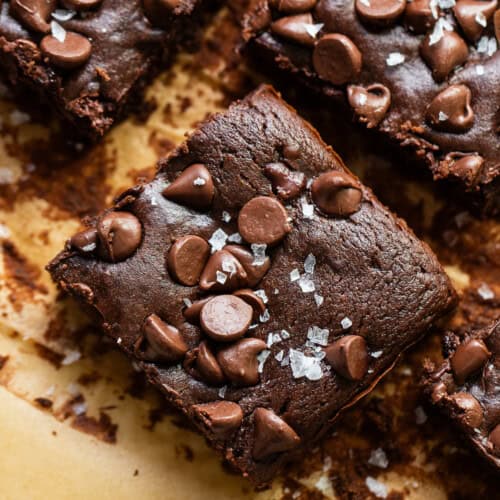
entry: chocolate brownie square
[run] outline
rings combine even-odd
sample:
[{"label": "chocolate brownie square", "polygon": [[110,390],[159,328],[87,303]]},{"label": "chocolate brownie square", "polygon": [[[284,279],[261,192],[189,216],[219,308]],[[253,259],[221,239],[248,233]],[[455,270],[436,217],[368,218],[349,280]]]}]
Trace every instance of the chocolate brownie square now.
[{"label": "chocolate brownie square", "polygon": [[166,67],[178,50],[191,44],[200,33],[202,14],[209,6],[215,4],[214,0],[11,0],[2,2],[0,14],[0,67],[4,77],[21,99],[48,103],[66,122],[77,136],[93,139],[101,137],[117,118],[122,117],[139,99],[146,83]]},{"label": "chocolate brownie square", "polygon": [[406,152],[407,157],[427,166],[436,180],[446,178],[467,201],[481,205],[483,211],[500,214],[500,167],[499,142],[500,120],[500,54],[497,47],[500,40],[500,14],[497,1],[460,0],[443,2],[435,0],[357,0],[348,2],[340,0],[254,0],[245,20],[245,32],[253,62],[273,76],[282,71],[295,82],[310,87],[339,117],[341,108],[344,120],[353,118]]},{"label": "chocolate brownie square", "polygon": [[455,292],[432,252],[357,179],[311,127],[269,87],[263,86],[224,112],[210,117],[169,157],[161,162],[154,181],[127,190],[109,211],[88,222],[88,228],[72,237],[64,250],[47,267],[56,283],[100,312],[105,333],[124,349],[172,404],[187,416],[232,466],[261,486],[271,480],[284,464],[300,456],[328,431],[341,411],[365,395],[394,364],[403,351],[422,337],[454,304]]}]

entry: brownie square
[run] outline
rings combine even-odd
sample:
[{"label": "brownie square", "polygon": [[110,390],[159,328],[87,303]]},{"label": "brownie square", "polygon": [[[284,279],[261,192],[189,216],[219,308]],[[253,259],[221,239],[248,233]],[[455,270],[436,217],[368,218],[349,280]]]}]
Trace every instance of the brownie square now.
[{"label": "brownie square", "polygon": [[138,103],[145,85],[157,74],[166,68],[178,50],[193,44],[200,32],[202,13],[215,4],[215,0],[60,0],[13,0],[2,2],[0,14],[0,67],[4,77],[22,101],[27,100],[35,104],[46,103],[60,115],[75,136],[94,140],[102,136],[115,120],[125,115],[133,105]]},{"label": "brownie square", "polygon": [[286,463],[301,456],[329,430],[339,413],[370,391],[406,348],[419,340],[454,303],[456,297],[449,280],[428,246],[418,240],[409,228],[378,201],[369,189],[348,171],[334,151],[269,86],[263,86],[224,112],[207,118],[170,157],[161,161],[154,181],[127,190],[108,211],[88,222],[88,228],[69,239],[66,249],[47,266],[54,280],[63,288],[94,307],[102,315],[104,331],[142,368],[153,385],[198,428],[234,468],[260,486],[267,483]]},{"label": "brownie square", "polygon": [[446,360],[438,368],[429,362],[426,367],[427,371],[423,384],[430,400],[460,431],[467,442],[496,469],[500,472],[500,321],[496,321],[487,327],[473,330],[461,338],[451,332],[445,336],[443,346]]},{"label": "brownie square", "polygon": [[406,157],[426,166],[436,180],[446,179],[465,200],[480,205],[485,212],[500,214],[500,162],[499,158],[500,82],[500,14],[496,0],[481,2],[394,1],[390,2],[358,0],[350,2],[333,0],[269,1],[255,0],[245,18],[245,33],[253,64],[273,77],[282,71],[286,76],[286,83],[292,82],[311,88],[324,103],[345,120],[354,119],[405,152]]}]

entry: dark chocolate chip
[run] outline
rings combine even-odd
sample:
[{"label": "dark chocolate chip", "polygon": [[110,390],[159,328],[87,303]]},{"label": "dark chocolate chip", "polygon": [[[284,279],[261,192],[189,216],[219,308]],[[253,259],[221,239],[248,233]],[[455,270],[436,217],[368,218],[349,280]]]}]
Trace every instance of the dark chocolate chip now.
[{"label": "dark chocolate chip", "polygon": [[346,216],[353,214],[359,210],[363,194],[350,175],[340,171],[331,171],[320,175],[319,177],[315,179],[311,187],[311,193],[314,203],[324,212],[329,215]]},{"label": "dark chocolate chip", "polygon": [[309,46],[314,46],[314,38],[308,31],[306,27],[313,24],[313,19],[311,13],[302,14],[280,18],[271,24],[271,31],[275,34],[280,36],[290,41]]},{"label": "dark chocolate chip", "polygon": [[103,0],[62,0],[62,4],[68,9],[77,11],[81,11],[94,8],[101,4]]},{"label": "dark chocolate chip", "polygon": [[334,84],[339,85],[354,81],[360,73],[362,65],[362,57],[361,53],[354,43],[347,37],[341,34],[326,34],[315,45],[313,53],[313,66],[319,77]]},{"label": "dark chocolate chip", "polygon": [[252,199],[244,205],[240,211],[238,218],[238,226],[239,232],[246,242],[260,244],[273,245],[281,241],[291,229],[288,219],[288,215],[285,208],[276,198],[265,196],[259,196]]},{"label": "dark chocolate chip", "polygon": [[485,0],[458,0],[453,9],[455,17],[468,39],[474,42],[478,40],[482,34],[488,22],[497,9],[498,4],[498,0],[483,1]]},{"label": "dark chocolate chip", "polygon": [[57,5],[57,0],[10,0],[10,12],[18,19],[29,29],[43,33],[48,33],[50,30],[50,17]]},{"label": "dark chocolate chip", "polygon": [[262,298],[255,294],[253,290],[249,289],[242,289],[235,292],[234,291],[234,295],[242,299],[253,308],[254,312],[253,320],[257,321],[260,316],[265,312],[266,306]]},{"label": "dark chocolate chip", "polygon": [[88,254],[93,252],[97,249],[98,235],[97,229],[91,228],[86,230],[79,232],[72,236],[69,242],[70,247],[75,249],[84,254]]},{"label": "dark chocolate chip", "polygon": [[181,334],[177,328],[164,322],[155,314],[151,314],[146,320],[143,328],[144,338],[140,338],[135,346],[136,353],[145,360],[154,361],[160,360],[168,362],[176,362],[183,358],[188,348]]},{"label": "dark chocolate chip", "polygon": [[247,273],[247,278],[248,286],[255,287],[260,281],[270,268],[271,263],[270,258],[266,256],[261,263],[255,263],[255,256],[242,246],[236,245],[228,245],[223,249],[234,255],[239,261]]},{"label": "dark chocolate chip", "polygon": [[274,8],[281,12],[292,14],[310,11],[316,4],[318,0],[272,0],[268,3]]},{"label": "dark chocolate chip", "polygon": [[439,15],[439,9],[437,5],[434,6],[435,12],[435,16],[431,7],[432,0],[414,0],[407,3],[405,11],[405,24],[409,30],[417,34],[421,34],[426,33],[429,29],[433,27]]},{"label": "dark chocolate chip", "polygon": [[286,201],[294,198],[298,196],[304,188],[306,184],[306,180],[305,176],[302,172],[292,171],[284,164],[280,162],[277,162],[266,165],[264,169],[264,173],[270,180],[272,184],[273,190],[277,196]]},{"label": "dark chocolate chip", "polygon": [[44,55],[48,57],[49,61],[55,66],[66,69],[72,69],[81,66],[89,59],[92,48],[91,44],[87,38],[79,34],[71,32],[66,32],[64,41],[60,41],[55,37],[51,35],[47,35],[41,40],[40,47]]},{"label": "dark chocolate chip", "polygon": [[466,43],[458,34],[452,31],[444,30],[439,41],[432,43],[432,38],[429,34],[422,42],[420,48],[420,54],[432,71],[433,78],[439,82],[444,80],[451,72],[455,68],[461,65],[467,60],[469,51]]},{"label": "dark chocolate chip", "polygon": [[458,410],[460,419],[467,425],[473,428],[478,428],[481,424],[483,420],[483,410],[478,400],[468,393],[463,392],[459,392],[450,396],[450,399],[457,409]]},{"label": "dark chocolate chip", "polygon": [[488,439],[496,453],[500,452],[500,424],[498,424],[490,433]]},{"label": "dark chocolate chip", "polygon": [[214,196],[215,190],[212,177],[207,168],[202,164],[193,164],[185,169],[162,193],[166,198],[175,202],[195,209],[202,210],[210,208]]},{"label": "dark chocolate chip", "polygon": [[242,337],[246,332],[251,323],[253,315],[253,308],[240,298],[230,295],[221,295],[215,297],[210,300],[202,307],[200,315],[200,321],[203,331],[211,338],[218,341],[226,342],[233,341]]},{"label": "dark chocolate chip", "polygon": [[325,348],[326,358],[337,373],[350,380],[361,380],[364,376],[368,368],[368,356],[366,342],[363,337],[356,335],[348,335],[338,340],[329,346]]},{"label": "dark chocolate chip", "polygon": [[478,339],[472,339],[459,345],[451,359],[451,366],[457,383],[461,385],[465,382],[468,377],[483,367],[491,354],[482,340]]},{"label": "dark chocolate chip", "polygon": [[238,341],[232,345],[218,352],[217,359],[226,377],[234,384],[240,386],[249,386],[257,384],[259,380],[258,365],[257,355],[268,347],[265,342],[256,338],[245,338]]},{"label": "dark chocolate chip", "polygon": [[219,292],[230,292],[238,289],[247,286],[247,274],[244,268],[237,258],[231,253],[225,250],[219,250],[210,257],[204,268],[200,278],[200,289],[204,291]]},{"label": "dark chocolate chip", "polygon": [[471,90],[466,86],[461,84],[459,85],[451,85],[440,92],[433,100],[427,109],[426,118],[428,122],[434,129],[446,132],[459,133],[463,133],[472,127],[474,120],[474,114],[471,105]]},{"label": "dark chocolate chip", "polygon": [[294,430],[281,418],[272,411],[264,408],[257,408],[254,413],[254,441],[252,453],[253,458],[257,460],[261,460],[271,455],[291,450],[297,447],[300,443],[300,438]]},{"label": "dark chocolate chip", "polygon": [[188,286],[193,286],[198,283],[201,274],[210,255],[210,247],[207,241],[200,237],[193,235],[187,235],[176,240],[169,251],[167,260],[169,273],[173,276],[173,278],[182,284]]},{"label": "dark chocolate chip", "polygon": [[243,419],[243,412],[240,406],[236,403],[228,401],[219,401],[215,402],[195,405],[192,407],[194,411],[202,421],[205,427],[216,437],[222,439],[229,437],[240,426]]},{"label": "dark chocolate chip", "polygon": [[380,26],[387,26],[393,24],[404,12],[406,5],[406,0],[356,0],[355,5],[357,14],[363,22],[371,25]]},{"label": "dark chocolate chip", "polygon": [[142,236],[142,229],[139,220],[132,213],[117,211],[106,214],[98,223],[97,228],[99,239],[99,251],[102,257],[109,261],[116,262],[124,260],[133,254],[140,244]]},{"label": "dark chocolate chip", "polygon": [[206,341],[202,341],[197,349],[195,366],[201,378],[210,384],[215,385],[223,385],[225,378],[221,368],[215,356],[210,349]]},{"label": "dark chocolate chip", "polygon": [[183,310],[183,314],[187,321],[192,324],[198,324],[201,311],[202,307],[210,300],[214,297],[210,296],[205,298],[204,298],[194,302]]},{"label": "dark chocolate chip", "polygon": [[360,86],[351,85],[347,88],[348,94],[348,99],[349,103],[358,117],[360,122],[366,123],[368,128],[376,127],[384,118],[391,103],[391,94],[388,88],[380,84],[373,84],[365,88]]},{"label": "dark chocolate chip", "polygon": [[453,176],[465,181],[466,185],[470,188],[474,186],[484,163],[484,158],[477,154],[470,154],[455,152],[453,152],[448,154],[441,163],[439,164],[439,178]]}]

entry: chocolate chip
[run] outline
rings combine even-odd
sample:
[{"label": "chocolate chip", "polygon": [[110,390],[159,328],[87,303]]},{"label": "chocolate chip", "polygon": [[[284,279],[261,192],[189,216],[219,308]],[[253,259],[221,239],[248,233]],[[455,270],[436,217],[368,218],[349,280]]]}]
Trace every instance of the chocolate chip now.
[{"label": "chocolate chip", "polygon": [[498,43],[500,44],[500,9],[496,11],[494,15],[494,23],[495,35]]},{"label": "chocolate chip", "polygon": [[210,247],[207,241],[200,237],[193,235],[188,235],[177,239],[170,249],[168,255],[167,263],[169,272],[175,280],[186,286],[193,286],[198,283],[201,274],[210,255]]},{"label": "chocolate chip", "polygon": [[320,175],[319,177],[315,179],[311,187],[311,193],[314,203],[324,212],[329,215],[346,216],[353,214],[359,210],[362,198],[362,192],[351,177],[346,173],[339,171],[331,171]]},{"label": "chocolate chip", "polygon": [[391,94],[388,88],[380,84],[373,84],[365,88],[351,84],[347,89],[349,103],[362,123],[366,123],[368,128],[376,127],[384,118],[391,103]]},{"label": "chocolate chip", "polygon": [[151,361],[155,361],[159,360],[169,362],[176,362],[183,358],[188,349],[186,344],[181,334],[177,328],[164,322],[155,314],[151,314],[146,320],[143,328],[144,334],[144,338],[139,338],[135,346],[135,351],[137,355],[146,360]]},{"label": "chocolate chip", "polygon": [[277,196],[286,201],[294,198],[298,196],[304,188],[306,184],[306,179],[304,173],[290,170],[284,163],[277,162],[266,165],[264,169],[264,173],[270,180],[272,184],[273,190]]},{"label": "chocolate chip", "polygon": [[436,18],[431,7],[431,0],[414,0],[407,3],[405,11],[405,24],[409,30],[417,34],[421,34],[426,33],[429,29],[433,27],[437,19],[439,13],[439,9],[437,5],[433,6],[436,11]]},{"label": "chocolate chip", "polygon": [[361,380],[364,376],[368,368],[368,356],[366,342],[363,337],[355,335],[349,335],[344,337],[325,348],[326,358],[337,373],[350,380]]},{"label": "chocolate chip", "polygon": [[70,238],[69,242],[70,248],[75,249],[84,254],[88,254],[96,250],[97,246],[98,238],[98,234],[97,229],[92,228],[77,233]]},{"label": "chocolate chip", "polygon": [[289,14],[297,13],[306,12],[312,9],[316,4],[318,0],[271,0],[269,3],[271,6],[281,12]]},{"label": "chocolate chip", "polygon": [[73,10],[80,11],[94,8],[101,4],[102,0],[62,0],[62,4],[68,9]]},{"label": "chocolate chip", "polygon": [[406,6],[406,0],[356,0],[355,5],[357,13],[361,20],[371,25],[380,26],[387,26],[393,24],[404,11]]},{"label": "chocolate chip", "polygon": [[428,122],[434,129],[447,132],[457,133],[461,133],[466,131],[472,127],[474,120],[474,114],[471,105],[471,90],[466,86],[461,84],[459,85],[452,85],[443,90],[435,97],[427,109],[426,118]]},{"label": "chocolate chip", "polygon": [[300,156],[301,149],[298,143],[290,139],[285,141],[282,147],[283,155],[285,159],[291,162],[298,159]]},{"label": "chocolate chip", "polygon": [[280,18],[271,24],[271,31],[275,34],[287,39],[288,40],[300,44],[310,46],[314,46],[314,37],[308,32],[307,27],[313,24],[313,19],[311,13],[302,14]]},{"label": "chocolate chip", "polygon": [[244,338],[232,345],[218,352],[217,359],[226,377],[234,384],[240,386],[249,386],[257,384],[259,380],[258,365],[257,355],[268,347],[265,342],[256,338]]},{"label": "chocolate chip", "polygon": [[281,418],[272,411],[264,408],[257,408],[254,413],[254,441],[252,455],[255,460],[261,460],[273,454],[288,451],[297,447],[300,443],[300,438],[294,430]]},{"label": "chocolate chip", "polygon": [[470,188],[474,186],[484,163],[484,158],[477,154],[468,154],[457,152],[448,153],[439,166],[439,177],[446,177],[453,176],[465,181],[466,185]]},{"label": "chocolate chip", "polygon": [[200,278],[200,289],[204,291],[219,292],[230,292],[238,289],[247,286],[247,273],[237,258],[231,252],[224,250],[219,250],[210,257],[204,268]]},{"label": "chocolate chip", "polygon": [[271,263],[270,258],[266,256],[261,262],[260,260],[256,262],[255,256],[242,246],[236,245],[228,245],[223,249],[234,255],[239,261],[247,273],[247,282],[249,287],[255,287],[269,270]]},{"label": "chocolate chip", "polygon": [[[459,0],[456,4],[453,9],[455,17],[468,39],[474,42],[479,39],[486,25],[496,10],[499,2],[496,0],[485,1],[471,0]],[[479,21],[482,19],[483,24]]]},{"label": "chocolate chip", "polygon": [[187,321],[193,324],[198,324],[201,311],[202,307],[210,300],[214,297],[210,296],[203,299],[194,302],[183,310],[183,314]]},{"label": "chocolate chip", "polygon": [[50,30],[50,26],[49,22],[52,13],[55,9],[57,4],[57,0],[10,0],[10,12],[18,19],[29,29],[43,33],[48,33]]},{"label": "chocolate chip", "polygon": [[211,433],[216,437],[222,439],[229,437],[240,426],[243,419],[243,412],[240,406],[236,403],[228,401],[219,401],[215,402],[195,405],[192,408],[208,430]]},{"label": "chocolate chip", "polygon": [[276,198],[264,196],[259,196],[252,199],[244,205],[240,211],[238,218],[238,226],[239,232],[245,241],[249,243],[256,243],[260,244],[273,245],[282,240],[291,229],[288,219],[288,215],[285,208]]},{"label": "chocolate chip", "polygon": [[257,295],[250,289],[242,289],[235,292],[234,291],[234,295],[242,299],[253,308],[254,312],[253,320],[255,321],[266,311],[266,306],[262,298]]},{"label": "chocolate chip", "polygon": [[467,60],[469,51],[466,43],[458,34],[452,31],[444,30],[442,35],[438,42],[432,43],[432,39],[430,35],[423,40],[420,47],[420,54],[432,71],[433,78],[439,82],[444,80],[454,68],[461,65]]},{"label": "chocolate chip", "polygon": [[134,253],[141,241],[142,235],[142,229],[139,220],[132,213],[117,211],[106,214],[98,223],[97,228],[99,239],[99,252],[104,259],[114,262],[123,261]]},{"label": "chocolate chip", "polygon": [[498,424],[490,433],[488,439],[496,453],[500,452],[500,424]]},{"label": "chocolate chip", "polygon": [[482,340],[477,339],[473,339],[459,345],[451,359],[451,366],[457,383],[461,385],[465,382],[468,377],[480,369],[485,364],[491,354]]},{"label": "chocolate chip", "polygon": [[221,295],[213,298],[202,307],[200,315],[200,321],[202,328],[207,335],[211,338],[218,341],[227,342],[238,339],[244,335],[251,323],[253,314],[253,309],[246,302],[239,298],[232,295]]},{"label": "chocolate chip", "polygon": [[462,421],[467,425],[473,428],[478,428],[481,424],[483,420],[483,410],[478,400],[468,393],[463,392],[459,392],[450,396],[450,400],[456,407],[459,412],[459,415]]},{"label": "chocolate chip", "polygon": [[319,77],[332,83],[337,85],[341,85],[355,80],[361,71],[362,63],[362,57],[361,53],[354,43],[347,37],[341,34],[326,34],[316,44],[313,53],[313,66]]},{"label": "chocolate chip", "polygon": [[445,397],[448,393],[448,391],[446,385],[442,382],[438,382],[434,387],[432,391],[431,398],[434,403],[436,403]]},{"label": "chocolate chip", "polygon": [[162,193],[168,199],[177,203],[199,210],[204,210],[210,208],[214,196],[215,190],[212,177],[207,168],[202,164],[193,164],[185,169]]},{"label": "chocolate chip", "polygon": [[65,35],[64,41],[60,41],[55,37],[51,35],[47,35],[40,41],[40,47],[44,55],[48,57],[49,61],[55,66],[66,69],[72,69],[81,66],[89,59],[92,48],[90,41],[85,37],[76,33],[67,31]]},{"label": "chocolate chip", "polygon": [[215,356],[210,349],[206,341],[202,341],[197,349],[195,366],[202,379],[213,385],[223,385],[225,378],[221,368]]}]

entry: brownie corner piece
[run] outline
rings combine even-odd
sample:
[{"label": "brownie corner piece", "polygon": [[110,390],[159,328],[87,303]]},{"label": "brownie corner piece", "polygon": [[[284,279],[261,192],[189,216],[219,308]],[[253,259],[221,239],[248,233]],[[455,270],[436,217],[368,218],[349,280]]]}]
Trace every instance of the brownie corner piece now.
[{"label": "brownie corner piece", "polygon": [[401,220],[389,212],[322,141],[317,132],[291,109],[271,87],[264,86],[202,123],[171,156],[162,161],[155,180],[126,192],[113,208],[100,215],[87,229],[73,236],[62,253],[47,266],[54,280],[71,293],[95,307],[103,318],[104,330],[146,373],[150,381],[191,420],[234,467],[258,485],[267,484],[286,463],[299,457],[329,429],[338,413],[369,391],[405,350],[416,341],[454,305],[455,295],[447,276],[428,247],[419,241]]},{"label": "brownie corner piece", "polygon": [[217,2],[213,0],[95,0],[91,1],[65,0],[12,0],[2,2],[0,17],[0,66],[4,77],[19,99],[35,106],[45,104],[59,115],[75,137],[93,140],[101,138],[116,120],[124,117],[139,101],[145,86],[153,77],[166,68],[179,49],[191,46],[198,37],[205,12]]},{"label": "brownie corner piece", "polygon": [[462,338],[449,331],[444,340],[445,360],[441,366],[428,365],[424,380],[424,389],[432,404],[439,408],[446,418],[458,428],[467,444],[471,446],[498,471],[500,471],[500,395],[499,391],[500,373],[500,319],[486,327],[471,330]]}]

